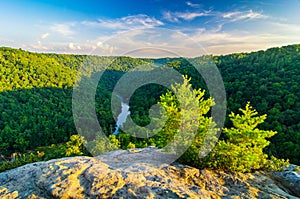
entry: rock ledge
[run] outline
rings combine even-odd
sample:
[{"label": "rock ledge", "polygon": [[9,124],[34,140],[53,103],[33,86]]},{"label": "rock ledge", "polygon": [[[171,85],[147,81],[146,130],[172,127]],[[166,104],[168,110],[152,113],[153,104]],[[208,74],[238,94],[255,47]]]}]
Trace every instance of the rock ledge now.
[{"label": "rock ledge", "polygon": [[[25,165],[15,169],[0,173],[0,198],[74,198],[78,199],[83,198],[221,198],[298,198],[290,194],[300,193],[294,186],[287,188],[287,183],[279,184],[282,179],[280,172],[273,176],[262,172],[258,172],[251,174],[243,174],[235,172],[230,172],[206,170],[199,170],[188,166],[177,164],[170,165],[166,164],[153,164],[149,163],[149,159],[153,158],[153,154],[160,155],[160,151],[156,149],[144,149],[139,151],[118,150],[96,157],[77,157],[57,159],[45,162],[41,162]],[[290,193],[292,188],[296,192]],[[299,185],[299,181],[294,181]],[[299,180],[299,172],[297,178]]]}]

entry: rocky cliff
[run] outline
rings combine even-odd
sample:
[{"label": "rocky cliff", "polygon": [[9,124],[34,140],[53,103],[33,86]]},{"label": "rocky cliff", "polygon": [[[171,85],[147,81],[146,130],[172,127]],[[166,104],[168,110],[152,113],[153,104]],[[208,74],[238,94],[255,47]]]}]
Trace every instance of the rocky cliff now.
[{"label": "rocky cliff", "polygon": [[115,151],[96,157],[77,157],[58,159],[30,164],[8,171],[0,173],[0,198],[114,198],[293,198],[300,198],[299,183],[300,178],[299,173],[289,171],[271,174],[260,171],[252,174],[243,174],[235,172],[230,172],[206,170],[199,170],[188,166],[177,164],[170,165],[164,164],[159,165],[159,158],[155,161],[149,161],[155,157],[164,157],[159,150],[153,149],[145,149],[128,151],[124,150]]}]

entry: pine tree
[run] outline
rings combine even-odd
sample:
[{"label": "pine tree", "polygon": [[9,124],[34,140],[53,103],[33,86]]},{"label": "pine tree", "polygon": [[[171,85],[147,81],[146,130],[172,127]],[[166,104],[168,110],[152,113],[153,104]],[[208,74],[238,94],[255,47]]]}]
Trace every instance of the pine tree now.
[{"label": "pine tree", "polygon": [[[213,148],[209,145],[215,141],[216,141],[216,129],[211,117],[207,117],[206,115],[214,104],[213,98],[204,99],[205,91],[200,89],[192,89],[190,82],[191,79],[184,75],[182,84],[177,83],[171,86],[174,94],[170,91],[161,96],[159,104],[164,108],[166,117],[166,122],[162,131],[156,135],[157,146],[161,147],[167,145],[173,147],[172,150],[176,152],[177,155],[181,155],[180,160],[182,162],[194,166],[199,166],[201,162],[200,159],[201,154],[205,148]],[[205,137],[209,137],[209,140],[204,141]]]},{"label": "pine tree", "polygon": [[227,139],[219,141],[213,152],[210,156],[211,166],[217,168],[233,170],[243,172],[250,172],[255,170],[262,169],[271,168],[277,170],[281,168],[288,162],[274,158],[276,157],[271,157],[272,160],[268,159],[268,155],[264,153],[263,149],[271,143],[265,138],[269,138],[276,134],[277,132],[269,130],[263,130],[256,128],[259,124],[263,123],[267,116],[267,115],[258,116],[258,112],[250,106],[249,101],[244,109],[238,109],[242,112],[241,116],[240,114],[231,113],[229,116],[232,122],[233,126],[232,128],[224,128],[223,131]]}]

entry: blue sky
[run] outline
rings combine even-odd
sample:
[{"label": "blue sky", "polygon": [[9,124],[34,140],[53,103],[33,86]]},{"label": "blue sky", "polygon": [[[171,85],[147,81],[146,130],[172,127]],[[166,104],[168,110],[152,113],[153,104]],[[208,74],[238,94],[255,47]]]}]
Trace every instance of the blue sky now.
[{"label": "blue sky", "polygon": [[[249,1],[245,0],[236,1],[228,0],[220,0],[216,1],[208,0],[190,0],[186,1],[172,0],[131,0],[127,1],[115,0],[106,1],[102,0],[86,1],[72,0],[29,0],[25,1],[19,0],[11,0],[9,1],[0,1],[0,46],[7,46],[40,52],[72,53],[81,54],[116,55],[125,55],[138,49],[163,49],[152,56],[164,56],[160,53],[165,49],[171,54],[186,56],[197,56],[204,53],[215,54],[226,54],[236,52],[247,52],[264,49],[271,47],[300,43],[300,0],[281,1],[277,0],[260,1],[256,0]],[[136,56],[145,56],[152,50],[140,50]]]}]

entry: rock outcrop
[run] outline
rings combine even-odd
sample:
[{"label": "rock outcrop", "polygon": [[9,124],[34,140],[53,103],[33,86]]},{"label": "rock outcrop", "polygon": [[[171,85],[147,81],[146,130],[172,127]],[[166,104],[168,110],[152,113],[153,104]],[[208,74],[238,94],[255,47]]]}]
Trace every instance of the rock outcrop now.
[{"label": "rock outcrop", "polygon": [[294,195],[299,197],[300,199],[300,169],[298,166],[294,165],[291,164],[289,168],[285,169],[287,170],[283,172],[274,172],[273,175],[273,179],[274,179],[279,182],[279,183],[282,187],[282,188],[287,190]]},{"label": "rock outcrop", "polygon": [[[168,165],[164,164],[159,165],[159,158],[155,161],[150,161],[154,155],[158,157],[162,155],[160,151],[156,149],[145,149],[129,151],[123,150],[115,151],[96,157],[77,157],[58,159],[30,164],[15,169],[0,173],[0,198],[74,198],[78,199],[83,198],[289,198],[293,199],[296,192],[290,192],[291,187],[287,187],[287,183],[281,184],[282,178],[272,176],[263,172],[256,172],[252,174],[243,174],[235,172],[230,172],[207,170],[202,170],[179,164]],[[294,181],[299,184],[300,181]]]}]

